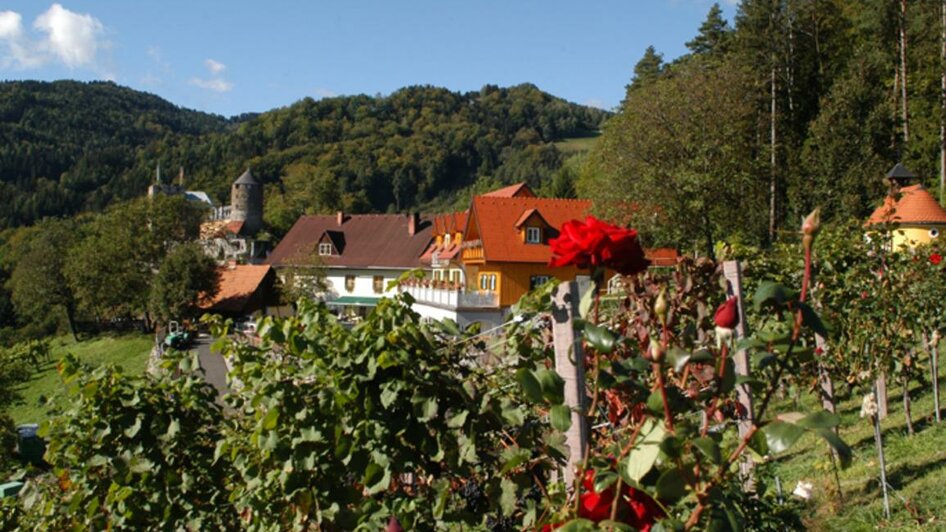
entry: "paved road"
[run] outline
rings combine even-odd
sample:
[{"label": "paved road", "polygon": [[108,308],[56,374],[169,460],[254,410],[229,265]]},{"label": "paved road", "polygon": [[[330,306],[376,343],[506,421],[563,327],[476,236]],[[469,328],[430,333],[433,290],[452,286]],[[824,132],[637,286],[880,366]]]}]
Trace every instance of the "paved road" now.
[{"label": "paved road", "polygon": [[227,366],[222,356],[218,353],[211,350],[210,346],[213,340],[211,335],[201,334],[195,345],[197,350],[201,368],[203,369],[206,380],[218,390],[218,398],[229,392],[227,384]]}]

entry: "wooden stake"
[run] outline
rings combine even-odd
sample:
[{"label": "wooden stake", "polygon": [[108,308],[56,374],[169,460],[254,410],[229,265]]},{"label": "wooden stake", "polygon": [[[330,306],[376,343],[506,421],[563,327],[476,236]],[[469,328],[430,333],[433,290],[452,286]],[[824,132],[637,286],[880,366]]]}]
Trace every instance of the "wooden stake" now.
[{"label": "wooden stake", "polygon": [[572,421],[571,426],[566,433],[566,443],[569,449],[569,457],[564,476],[566,486],[573,486],[577,468],[582,460],[588,445],[588,429],[584,421],[587,400],[585,388],[584,357],[580,336],[575,334],[574,319],[578,314],[578,305],[580,298],[577,282],[560,283],[557,288],[552,301],[553,335],[556,371],[565,382],[564,391],[565,403],[572,412],[571,417]]},{"label": "wooden stake", "polygon": [[888,406],[886,384],[886,372],[881,372],[876,381],[876,398],[878,406],[878,413],[877,417],[881,420],[886,418],[888,414]]},{"label": "wooden stake", "polygon": [[[741,267],[738,261],[723,261],[723,274],[727,281],[727,297],[737,297],[738,305],[739,321],[734,331],[734,342],[744,338],[748,335],[748,327],[745,316],[744,301],[741,278]],[[738,422],[739,433],[741,437],[749,431],[755,421],[751,389],[744,383],[736,386],[737,401],[745,408],[746,418]],[[743,349],[738,349],[733,356],[736,375],[748,376],[750,372],[747,350]],[[748,454],[740,465],[740,470],[747,478],[754,464]]]}]

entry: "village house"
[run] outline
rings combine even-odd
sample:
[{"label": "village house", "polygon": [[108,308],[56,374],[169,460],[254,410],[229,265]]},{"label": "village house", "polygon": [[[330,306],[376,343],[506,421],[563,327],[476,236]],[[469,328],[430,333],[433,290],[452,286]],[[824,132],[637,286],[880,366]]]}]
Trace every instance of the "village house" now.
[{"label": "village house", "polygon": [[887,174],[889,189],[882,205],[873,212],[866,223],[867,227],[889,224],[894,226],[889,236],[892,249],[904,247],[911,248],[924,244],[928,244],[937,239],[946,228],[946,211],[922,184],[914,183],[918,178],[899,162]]},{"label": "village house", "polygon": [[417,214],[403,215],[376,214],[352,215],[339,212],[334,215],[309,215],[301,216],[268,257],[267,262],[274,267],[283,283],[300,276],[321,277],[324,285],[317,295],[327,304],[346,314],[363,314],[371,307],[375,306],[381,297],[392,294],[387,286],[406,272],[421,268],[420,258],[432,239],[432,225],[430,220]]},{"label": "village house", "polygon": [[278,305],[278,301],[274,295],[275,273],[270,265],[242,265],[232,260],[219,268],[220,279],[217,292],[214,297],[202,302],[201,308],[208,312],[234,318],[241,318],[247,316],[253,316],[257,317],[266,313],[269,308]]}]

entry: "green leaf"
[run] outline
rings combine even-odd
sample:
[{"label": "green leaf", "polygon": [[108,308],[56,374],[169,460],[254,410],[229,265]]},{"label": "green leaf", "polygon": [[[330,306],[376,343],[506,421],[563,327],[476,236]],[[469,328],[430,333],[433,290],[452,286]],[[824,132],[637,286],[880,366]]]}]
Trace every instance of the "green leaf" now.
[{"label": "green leaf", "polygon": [[535,376],[540,384],[542,395],[548,402],[554,405],[561,404],[564,400],[564,381],[558,373],[553,370],[542,368],[535,372]]},{"label": "green leaf", "polygon": [[780,421],[773,421],[761,429],[765,434],[768,448],[771,453],[779,453],[788,449],[804,434],[805,430],[801,427],[794,424]]},{"label": "green leaf", "polygon": [[796,306],[800,309],[802,316],[802,322],[803,326],[808,327],[817,334],[826,338],[828,337],[828,331],[818,314],[808,305],[799,301]]},{"label": "green leaf", "polygon": [[503,478],[501,484],[500,507],[504,516],[510,516],[515,510],[517,499],[517,486],[514,482],[507,478]]},{"label": "green leaf", "polygon": [[702,437],[695,439],[692,443],[711,463],[718,465],[722,462],[721,452],[718,444],[712,437]]},{"label": "green leaf", "polygon": [[518,446],[512,446],[503,450],[501,454],[501,458],[503,465],[501,470],[501,474],[504,474],[527,462],[531,457],[532,453],[529,449],[525,449]]},{"label": "green leaf", "polygon": [[797,425],[807,429],[830,429],[839,425],[841,421],[841,417],[824,409],[810,414],[796,422]]},{"label": "green leaf", "polygon": [[793,299],[792,292],[787,288],[777,283],[770,281],[762,281],[753,296],[753,302],[755,310],[758,311],[764,306],[771,305],[777,308],[782,306],[787,302]]},{"label": "green leaf", "polygon": [[263,430],[273,430],[276,428],[280,412],[278,407],[273,407],[268,410],[262,421],[262,426]]},{"label": "green leaf", "polygon": [[595,474],[593,486],[595,492],[601,493],[616,482],[617,482],[618,476],[615,472],[606,470],[604,471],[599,471]]},{"label": "green leaf", "polygon": [[447,424],[448,428],[459,428],[464,425],[469,413],[467,410],[463,410],[455,415],[454,415],[447,420]]},{"label": "green leaf", "polygon": [[531,371],[525,368],[523,368],[517,371],[517,379],[524,393],[527,400],[535,403],[539,403],[543,401],[542,388],[535,374]]},{"label": "green leaf", "polygon": [[816,433],[820,436],[837,452],[842,468],[846,468],[850,466],[852,459],[852,450],[839,436],[829,429],[816,429],[812,432]]},{"label": "green leaf", "polygon": [[589,314],[593,304],[596,292],[596,286],[592,282],[588,288],[582,296],[579,303],[579,314],[582,318],[586,318]]},{"label": "green leaf", "polygon": [[686,365],[691,360],[691,354],[683,349],[676,346],[670,348],[667,354],[668,355],[668,359],[671,363],[675,372],[682,373]]},{"label": "green leaf", "polygon": [[584,331],[585,340],[600,353],[610,354],[613,350],[616,342],[616,336],[610,330],[605,327],[591,324],[585,324]]},{"label": "green leaf", "polygon": [[600,522],[599,521],[598,525],[600,529],[610,531],[633,532],[637,532],[637,529],[627,524],[615,521],[608,520],[604,520]]},{"label": "green leaf", "polygon": [[561,532],[590,532],[598,529],[592,521],[580,518],[569,521],[559,528],[555,529]]},{"label": "green leaf", "polygon": [[559,404],[551,407],[550,414],[550,419],[552,427],[561,432],[566,432],[571,426],[572,422],[571,415],[571,411],[568,406]]},{"label": "green leaf", "polygon": [[626,464],[624,470],[626,477],[638,483],[650,470],[656,462],[660,451],[660,445],[664,438],[665,432],[663,425],[649,418],[642,428],[634,447],[630,452],[625,460]]},{"label": "green leaf", "polygon": [[747,446],[753,451],[760,456],[764,456],[769,454],[769,450],[766,435],[761,431],[756,431],[750,439]]},{"label": "green leaf", "polygon": [[683,498],[686,494],[686,485],[682,473],[676,467],[665,471],[658,479],[656,486],[657,495],[660,499],[671,503]]},{"label": "green leaf", "polygon": [[523,425],[525,421],[525,413],[521,407],[509,407],[503,409],[501,413],[503,420],[510,424],[510,425],[518,427]]},{"label": "green leaf", "polygon": [[427,422],[435,418],[438,412],[439,406],[436,398],[420,396],[419,395],[412,398],[412,402],[414,406],[414,411],[418,421]]},{"label": "green leaf", "polygon": [[391,473],[388,464],[382,465],[371,461],[368,465],[365,470],[363,483],[369,496],[387,490],[391,479]]}]

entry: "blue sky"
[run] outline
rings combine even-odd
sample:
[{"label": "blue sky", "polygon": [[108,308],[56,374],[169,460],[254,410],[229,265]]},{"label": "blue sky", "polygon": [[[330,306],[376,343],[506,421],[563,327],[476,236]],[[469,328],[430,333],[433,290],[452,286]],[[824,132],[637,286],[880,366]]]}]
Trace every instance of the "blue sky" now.
[{"label": "blue sky", "polygon": [[[430,84],[460,91],[477,90],[486,83],[506,86],[529,81],[544,90],[575,102],[611,108],[621,100],[634,64],[651,44],[669,60],[686,52],[684,43],[694,36],[713,0],[590,0],[586,2],[550,0],[413,0],[409,1],[355,0],[328,2],[271,0],[267,2],[200,0],[63,0],[60,4],[38,0],[6,0],[0,7],[0,79],[109,79],[123,85],[157,94],[178,105],[226,115],[262,111],[290,104],[300,98],[353,94],[387,94],[405,85]],[[720,0],[726,17],[732,23],[736,0]]]}]

